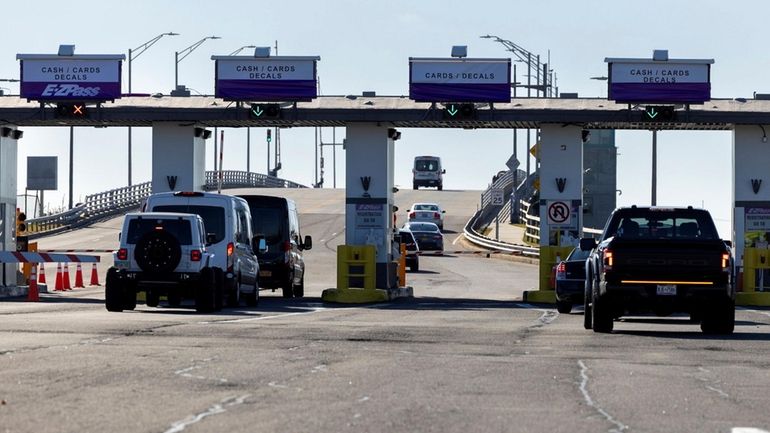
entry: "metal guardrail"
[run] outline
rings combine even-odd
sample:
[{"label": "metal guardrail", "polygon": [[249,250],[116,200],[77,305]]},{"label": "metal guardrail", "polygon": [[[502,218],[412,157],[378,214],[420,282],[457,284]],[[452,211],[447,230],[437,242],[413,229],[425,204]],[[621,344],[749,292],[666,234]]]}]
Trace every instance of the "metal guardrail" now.
[{"label": "metal guardrail", "polygon": [[[60,213],[27,220],[29,238],[33,239],[90,224],[123,213],[131,209],[140,207],[142,203],[151,193],[151,182],[145,182],[140,184],[115,189],[86,196],[85,202],[76,206],[69,210]],[[240,171],[222,171],[222,189],[255,187],[294,188],[305,188],[305,186],[284,179],[257,173],[251,173]],[[216,190],[219,172],[207,171],[205,178],[206,182],[203,186],[204,190]]]},{"label": "metal guardrail", "polygon": [[463,232],[465,237],[472,243],[478,246],[498,251],[502,251],[531,257],[539,257],[539,248],[522,245],[517,245],[505,242],[495,240],[478,233],[474,227],[482,211],[479,210],[469,219],[464,228]]}]

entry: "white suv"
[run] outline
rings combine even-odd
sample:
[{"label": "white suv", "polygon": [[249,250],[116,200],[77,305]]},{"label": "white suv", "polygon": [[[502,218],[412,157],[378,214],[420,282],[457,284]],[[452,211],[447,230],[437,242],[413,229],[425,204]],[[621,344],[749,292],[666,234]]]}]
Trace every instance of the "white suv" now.
[{"label": "white suv", "polygon": [[216,287],[214,272],[212,268],[213,255],[207,247],[206,233],[202,218],[195,214],[169,213],[130,213],[125,216],[120,237],[120,248],[113,254],[115,266],[108,270],[105,289],[106,307],[109,311],[133,310],[136,305],[137,292],[146,292],[146,305],[153,307],[157,306],[161,295],[166,296],[172,306],[178,306],[183,298],[194,298],[197,312],[208,312],[219,308],[217,300],[222,298],[221,286]]},{"label": "white suv", "polygon": [[248,203],[241,198],[224,194],[197,192],[166,192],[149,195],[144,207],[144,211],[155,212],[190,213],[199,215],[203,220],[208,242],[207,249],[213,255],[209,265],[213,269],[216,287],[223,286],[224,297],[228,306],[238,306],[242,297],[248,306],[257,306],[259,297],[259,267],[256,255],[260,247],[264,248],[264,243],[260,244],[260,237],[252,236],[252,220]]}]

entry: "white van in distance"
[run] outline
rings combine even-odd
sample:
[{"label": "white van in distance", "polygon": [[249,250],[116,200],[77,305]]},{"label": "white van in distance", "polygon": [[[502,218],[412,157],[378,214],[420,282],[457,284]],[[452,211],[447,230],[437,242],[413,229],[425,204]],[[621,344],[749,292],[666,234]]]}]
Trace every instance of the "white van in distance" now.
[{"label": "white van in distance", "polygon": [[435,187],[439,190],[443,190],[443,176],[446,172],[446,170],[442,169],[440,157],[432,156],[416,156],[414,161],[413,174],[413,189],[416,190],[421,186]]}]

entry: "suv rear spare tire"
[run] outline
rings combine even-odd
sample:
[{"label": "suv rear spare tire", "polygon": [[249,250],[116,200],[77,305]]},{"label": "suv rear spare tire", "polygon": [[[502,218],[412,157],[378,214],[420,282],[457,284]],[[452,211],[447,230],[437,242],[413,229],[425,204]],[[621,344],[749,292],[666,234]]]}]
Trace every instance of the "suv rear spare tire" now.
[{"label": "suv rear spare tire", "polygon": [[164,230],[154,230],[146,234],[140,238],[136,245],[134,257],[138,265],[143,271],[151,273],[157,273],[172,272],[177,266],[181,259],[181,248],[178,240],[171,234]]}]

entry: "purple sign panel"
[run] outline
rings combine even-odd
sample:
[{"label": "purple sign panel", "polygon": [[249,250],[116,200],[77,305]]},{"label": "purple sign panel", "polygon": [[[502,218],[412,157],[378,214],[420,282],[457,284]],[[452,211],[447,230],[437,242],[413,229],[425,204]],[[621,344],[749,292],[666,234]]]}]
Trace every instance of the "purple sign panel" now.
[{"label": "purple sign panel", "polygon": [[608,59],[609,65],[609,99],[617,102],[638,103],[702,103],[711,99],[710,92],[710,61],[623,61],[619,59],[613,61]]},{"label": "purple sign panel", "polygon": [[410,58],[410,99],[419,102],[510,102],[511,87],[510,82],[511,72],[510,59],[442,59]]},{"label": "purple sign panel", "polygon": [[49,55],[18,55],[17,58],[21,60],[21,80],[20,89],[21,97],[31,100],[46,101],[106,101],[121,98],[121,61],[124,55],[108,56],[80,56],[64,57]]},{"label": "purple sign panel", "polygon": [[316,63],[321,57],[279,57],[258,58],[246,56],[212,56],[216,63],[216,73],[215,96],[226,100],[243,101],[308,101],[317,97],[316,73]]}]

